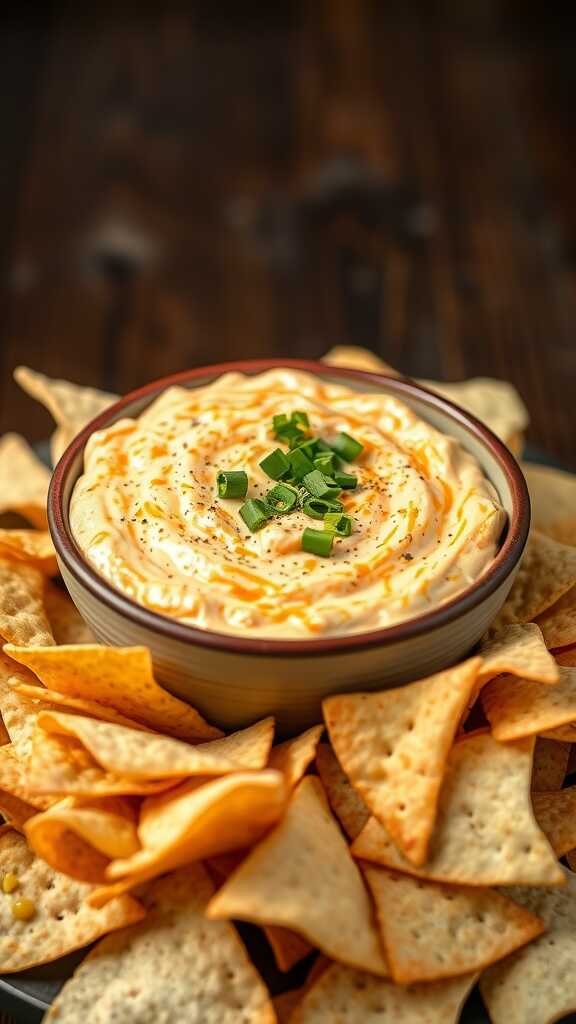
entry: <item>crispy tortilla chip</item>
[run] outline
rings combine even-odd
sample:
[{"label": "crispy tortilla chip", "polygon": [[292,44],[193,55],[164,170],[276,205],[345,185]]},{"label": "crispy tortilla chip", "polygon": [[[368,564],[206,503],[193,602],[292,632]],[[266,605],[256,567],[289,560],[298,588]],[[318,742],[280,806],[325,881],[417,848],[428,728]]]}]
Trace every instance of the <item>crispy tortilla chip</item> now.
[{"label": "crispy tortilla chip", "polygon": [[295,1008],[301,1002],[307,986],[302,986],[296,989],[291,989],[279,995],[274,997],[272,1001],[276,1015],[277,1024],[290,1024]]},{"label": "crispy tortilla chip", "polygon": [[23,438],[15,433],[9,433],[0,438],[0,514],[7,512],[16,512],[42,531],[47,528],[47,520],[46,507],[50,473],[46,466],[41,462]]},{"label": "crispy tortilla chip", "polygon": [[505,627],[497,634],[483,643],[480,652],[482,663],[479,674],[482,680],[486,681],[500,674],[507,673],[527,679],[554,684],[560,679],[557,664],[547,648],[540,628],[534,622],[525,624],[512,624]]},{"label": "crispy tortilla chip", "polygon": [[368,896],[359,871],[351,858],[346,844],[330,812],[319,780],[309,775],[301,781],[295,791],[282,821],[248,856],[212,900],[207,911],[210,918],[235,918],[268,925],[280,925],[295,931],[332,958],[383,975],[387,973]]},{"label": "crispy tortilla chip", "polygon": [[21,758],[26,758],[30,752],[32,737],[38,713],[42,706],[20,693],[10,684],[14,683],[28,684],[28,680],[34,680],[33,676],[15,663],[0,651],[0,710],[4,726],[8,733],[12,746],[13,751]]},{"label": "crispy tortilla chip", "polygon": [[45,608],[55,640],[57,645],[83,644],[96,644],[96,639],[90,627],[85,623],[73,602],[66,592],[59,585],[47,582],[44,594]]},{"label": "crispy tortilla chip", "polygon": [[214,739],[223,735],[221,731],[207,724],[196,710],[161,688],[154,678],[149,650],[145,647],[115,648],[93,645],[72,645],[56,647],[19,647],[7,644],[4,651],[12,658],[30,668],[47,688],[81,698],[87,698],[112,707],[129,717],[158,731],[189,741]]},{"label": "crispy tortilla chip", "polygon": [[509,382],[492,378],[477,377],[460,382],[446,383],[420,379],[420,383],[470,412],[489,427],[495,434],[519,456],[523,447],[523,434],[529,422],[528,411],[517,391]]},{"label": "crispy tortilla chip", "polygon": [[570,744],[550,740],[539,736],[536,741],[533,761],[532,784],[532,790],[537,792],[552,790],[559,790],[562,786],[567,773],[570,750]]},{"label": "crispy tortilla chip", "polygon": [[391,981],[337,964],[332,964],[307,991],[290,1020],[290,1024],[385,1024],[388,1020],[392,1024],[457,1024],[464,1003],[478,975],[466,976],[434,983],[409,986],[400,986]]},{"label": "crispy tortilla chip", "polygon": [[360,693],[330,697],[323,702],[323,710],[331,741],[338,759],[356,790],[407,858],[417,866],[424,863],[436,815],[436,810],[447,758],[462,716],[476,688],[481,659],[473,658],[460,665],[409,685],[374,693]]},{"label": "crispy tortilla chip", "polygon": [[105,869],[112,858],[129,856],[136,852],[140,846],[137,836],[137,813],[135,805],[125,798],[110,798],[97,801],[87,801],[69,797],[55,804],[45,812],[34,816],[27,824],[25,832],[31,848],[54,869],[78,880],[93,883],[105,882]]},{"label": "crispy tortilla chip", "polygon": [[286,928],[274,926],[264,926],[264,931],[272,950],[278,969],[283,972],[289,971],[313,951],[314,947],[305,939],[298,934]]},{"label": "crispy tortilla chip", "polygon": [[576,720],[576,668],[560,667],[560,680],[555,686],[544,686],[528,680],[516,679],[510,676],[503,676],[491,682],[483,689],[481,698],[484,711],[491,725],[494,737],[503,742],[550,731]]},{"label": "crispy tortilla chip", "polygon": [[0,558],[4,559],[20,561],[33,566],[46,575],[53,576],[59,572],[54,547],[48,531],[19,529],[0,529]]},{"label": "crispy tortilla chip", "polygon": [[332,366],[354,369],[371,372],[383,373],[395,377],[399,376],[398,372],[391,366],[370,350],[359,346],[350,346],[336,345],[322,357],[322,362]]},{"label": "crispy tortilla chip", "polygon": [[522,467],[529,487],[532,511],[532,520],[536,528],[547,535],[565,544],[576,545],[576,475],[546,466],[525,463]]},{"label": "crispy tortilla chip", "polygon": [[[0,971],[4,973],[24,970],[35,965],[49,962],[90,943],[108,932],[124,927],[141,919],[144,913],[142,906],[130,897],[125,896],[98,910],[88,906],[85,900],[91,888],[56,872],[30,850],[23,836],[14,831],[0,836],[0,873],[15,873],[20,884],[13,896],[0,899]],[[35,905],[35,915],[28,921],[17,920],[11,912],[16,899],[27,899]]]},{"label": "crispy tortilla chip", "polygon": [[17,758],[11,744],[0,747],[0,790],[17,798],[21,801],[38,809],[44,809],[48,807],[54,802],[52,798],[35,794],[30,789],[26,762]]},{"label": "crispy tortilla chip", "polygon": [[507,599],[493,625],[493,630],[499,630],[505,625],[513,623],[528,623],[552,606],[569,590],[576,585],[576,548],[562,544],[534,530],[532,530],[518,572]]},{"label": "crispy tortilla chip", "polygon": [[269,767],[282,772],[290,789],[294,788],[304,775],[309,765],[314,759],[318,743],[324,727],[320,725],[311,728],[299,736],[276,746],[271,752],[268,764]]},{"label": "crispy tortilla chip", "polygon": [[543,925],[539,919],[502,894],[490,889],[449,886],[424,881],[381,868],[365,866],[364,873],[372,893],[387,961],[393,980],[402,984],[439,980],[480,970],[501,959],[542,933]]},{"label": "crispy tortilla chip", "polygon": [[508,895],[544,921],[547,930],[540,938],[488,970],[480,979],[480,989],[493,1024],[551,1024],[576,1009],[576,973],[573,968],[576,957],[576,877],[565,871],[567,886],[562,890],[535,888],[510,889]]},{"label": "crispy tortilla chip", "polygon": [[322,743],[318,746],[316,754],[316,765],[331,807],[347,835],[352,841],[361,832],[370,817],[370,811],[350,782],[340,765],[330,745]]},{"label": "crispy tortilla chip", "polygon": [[[49,705],[54,710],[58,710],[62,707],[107,722],[111,722],[144,732],[149,732],[149,728],[122,715],[111,707],[99,704],[93,701],[77,698],[48,689],[37,683],[34,676],[30,675],[31,683],[20,681],[20,672],[26,671],[18,666],[17,675],[8,680],[8,686],[12,692],[29,700],[35,702],[36,706],[33,712],[36,716]],[[1,709],[2,689],[0,682],[0,707]]]},{"label": "crispy tortilla chip", "polygon": [[572,587],[569,591],[562,596],[558,601],[538,618],[538,623],[541,629],[546,643],[549,648],[559,648],[576,643],[576,587]]},{"label": "crispy tortilla chip", "polygon": [[551,847],[535,821],[530,801],[530,782],[534,741],[530,739],[504,744],[496,742],[488,732],[467,734],[455,744],[451,752],[441,793],[435,830],[431,841],[428,862],[418,869],[398,851],[382,825],[373,816],[352,845],[353,855],[423,878],[455,884],[475,886],[495,886],[515,883],[533,885],[562,885],[564,878]]},{"label": "crispy tortilla chip", "polygon": [[532,800],[535,817],[541,829],[545,832],[552,847],[559,858],[563,856],[576,846],[576,786],[556,791],[540,792],[533,792]]},{"label": "crispy tortilla chip", "polygon": [[38,813],[37,809],[33,805],[6,791],[0,788],[0,812],[4,818],[8,820],[10,826],[22,832],[25,824],[29,819]]},{"label": "crispy tortilla chip", "polygon": [[37,569],[25,563],[0,558],[0,636],[11,643],[25,647],[53,645],[54,640],[44,606],[44,575]]},{"label": "crispy tortilla chip", "polygon": [[261,769],[267,766],[274,736],[275,722],[274,717],[270,716],[244,729],[231,734],[221,739],[202,744],[202,751],[213,756],[222,756],[234,761],[237,766],[244,770],[249,769]]},{"label": "crispy tortilla chip", "polygon": [[38,726],[48,733],[72,737],[79,741],[102,768],[115,775],[133,779],[182,779],[187,776],[228,774],[233,771],[262,767],[259,756],[254,760],[254,747],[261,744],[262,724],[273,726],[274,720],[270,719],[221,740],[214,741],[214,748],[208,743],[195,747],[182,741],[150,732],[145,733],[119,725],[82,716],[44,710],[38,717]]},{"label": "crispy tortilla chip", "polygon": [[45,407],[51,414],[56,424],[56,430],[52,437],[51,444],[52,461],[55,466],[64,451],[84,426],[112,404],[118,400],[118,396],[62,380],[54,379],[24,366],[19,366],[14,371],[14,378],[23,390]]},{"label": "crispy tortilla chip", "polygon": [[119,1014],[132,1024],[154,1024],[160,1020],[206,1024],[275,1024],[275,1014],[266,988],[247,956],[234,928],[226,923],[207,920],[203,912],[214,890],[202,865],[194,865],[159,880],[141,896],[148,915],[141,924],[103,940],[83,962],[58,995],[46,1018],[46,1023],[75,1024],[82,1020],[112,1021]]}]

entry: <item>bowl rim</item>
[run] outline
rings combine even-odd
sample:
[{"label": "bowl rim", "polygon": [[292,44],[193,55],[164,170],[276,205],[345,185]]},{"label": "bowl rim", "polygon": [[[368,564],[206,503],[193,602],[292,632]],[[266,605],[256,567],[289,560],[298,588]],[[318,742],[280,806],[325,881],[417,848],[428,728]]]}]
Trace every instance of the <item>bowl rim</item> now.
[{"label": "bowl rim", "polygon": [[[482,603],[509,577],[521,557],[530,529],[530,499],[525,479],[513,455],[492,431],[474,416],[447,399],[408,378],[391,376],[384,373],[343,368],[313,360],[271,358],[225,362],[187,370],[158,379],[130,392],[90,421],[65,450],[53,473],[48,496],[48,523],[58,557],[73,578],[95,598],[132,623],[172,640],[228,653],[274,657],[304,657],[350,653],[413,639],[456,620]],[[512,508],[505,540],[489,568],[465,590],[436,608],[393,625],[370,631],[315,639],[289,640],[258,637],[251,638],[209,630],[186,624],[145,608],[118,591],[88,563],[72,534],[64,493],[74,464],[92,434],[104,428],[131,404],[147,399],[151,401],[167,388],[230,372],[257,373],[280,368],[295,369],[314,374],[385,386],[399,397],[415,398],[446,414],[486,447],[504,474],[511,494]]]}]

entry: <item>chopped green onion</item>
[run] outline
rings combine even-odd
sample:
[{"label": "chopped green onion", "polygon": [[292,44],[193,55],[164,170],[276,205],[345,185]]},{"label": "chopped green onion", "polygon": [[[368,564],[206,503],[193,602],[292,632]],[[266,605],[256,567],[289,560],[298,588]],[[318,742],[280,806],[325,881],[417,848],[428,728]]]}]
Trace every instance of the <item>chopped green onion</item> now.
[{"label": "chopped green onion", "polygon": [[292,413],[291,419],[294,423],[305,426],[307,429],[309,426],[309,418],[307,413],[303,411],[296,411]]},{"label": "chopped green onion", "polygon": [[352,520],[350,516],[336,512],[329,512],[325,514],[324,519],[325,529],[339,536],[344,537],[350,536],[352,529]]},{"label": "chopped green onion", "polygon": [[290,421],[287,414],[278,414],[273,416],[273,429],[275,433],[278,433],[280,430],[288,425]]},{"label": "chopped green onion", "polygon": [[321,556],[326,557],[330,555],[332,548],[335,534],[327,531],[320,531],[309,528],[305,528],[302,534],[301,541],[301,547],[304,551]]},{"label": "chopped green onion", "polygon": [[308,458],[312,460],[316,457],[317,447],[316,448],[317,443],[314,437],[301,442],[296,445],[291,445],[290,448],[297,448],[305,454]]},{"label": "chopped green onion", "polygon": [[358,481],[357,476],[353,474],[349,474],[341,471],[336,471],[334,474],[334,481],[341,489],[353,489],[357,487]]},{"label": "chopped green onion", "polygon": [[314,468],[326,475],[332,475],[336,468],[336,455],[332,452],[328,453],[322,452],[314,458]]},{"label": "chopped green onion", "polygon": [[308,497],[303,504],[303,510],[305,514],[314,519],[325,519],[326,514],[334,513],[339,517],[343,508],[342,503],[336,500],[329,500],[322,498]]},{"label": "chopped green onion", "polygon": [[261,469],[272,479],[277,480],[281,479],[289,474],[291,467],[287,457],[281,449],[277,448],[264,458],[259,464]]},{"label": "chopped green onion", "polygon": [[246,496],[248,485],[248,478],[246,472],[242,471],[221,471],[217,477],[217,485],[219,498],[242,498]]},{"label": "chopped green onion", "polygon": [[340,493],[340,488],[335,486],[335,482],[315,468],[313,471],[306,474],[303,478],[303,484],[314,497],[320,498],[324,497],[328,499],[337,498]]},{"label": "chopped green onion", "polygon": [[256,532],[264,526],[269,518],[271,517],[272,513],[265,503],[259,499],[248,499],[241,507],[239,511],[242,518],[246,525],[252,532]]},{"label": "chopped green onion", "polygon": [[292,475],[297,481],[301,481],[306,475],[313,471],[313,464],[306,454],[297,448],[288,453],[287,460],[291,468]]},{"label": "chopped green onion", "polygon": [[265,500],[267,505],[277,514],[283,514],[292,510],[297,503],[298,495],[297,491],[292,488],[282,483],[272,488],[266,495]]},{"label": "chopped green onion", "polygon": [[334,454],[331,447],[322,439],[318,438],[316,441],[316,445],[319,452],[326,453]]},{"label": "chopped green onion", "polygon": [[283,443],[289,445],[290,448],[295,448],[306,439],[306,433],[294,424],[290,423],[278,431],[276,435]]},{"label": "chopped green onion", "polygon": [[361,452],[364,446],[359,442],[345,432],[340,432],[331,443],[331,447],[345,462],[352,462]]}]

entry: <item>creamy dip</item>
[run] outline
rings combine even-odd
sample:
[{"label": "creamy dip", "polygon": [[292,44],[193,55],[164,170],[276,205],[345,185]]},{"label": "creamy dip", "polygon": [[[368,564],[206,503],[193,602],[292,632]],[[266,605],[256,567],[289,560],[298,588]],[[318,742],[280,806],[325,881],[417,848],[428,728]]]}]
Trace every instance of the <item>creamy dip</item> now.
[{"label": "creamy dip", "polygon": [[[452,438],[440,433],[391,395],[356,391],[288,368],[252,376],[230,373],[199,389],[169,388],[137,419],[124,419],[92,436],[86,448],[84,473],[75,486],[71,504],[72,533],[91,564],[117,589],[144,607],[200,628],[250,637],[302,639],[375,630],[421,614],[452,598],[481,576],[493,560],[506,518],[493,489],[474,458]],[[259,461],[281,444],[270,429],[274,413],[306,410],[312,434],[328,441],[344,430],[365,446],[357,461],[344,468],[358,476],[358,489],[341,493],[344,512],[353,518],[353,534],[337,540],[329,559],[301,551],[302,530],[323,526],[300,511],[270,519],[261,531],[252,534],[237,513],[243,501],[217,498],[216,477],[221,470],[245,470],[249,479],[248,498],[263,498],[274,484],[259,467]]]}]

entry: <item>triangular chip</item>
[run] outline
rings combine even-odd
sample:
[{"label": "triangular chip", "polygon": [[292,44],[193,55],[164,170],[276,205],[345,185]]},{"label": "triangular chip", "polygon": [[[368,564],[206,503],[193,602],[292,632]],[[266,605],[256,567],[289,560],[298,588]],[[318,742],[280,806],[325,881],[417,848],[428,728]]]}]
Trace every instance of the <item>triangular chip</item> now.
[{"label": "triangular chip", "polygon": [[528,680],[522,680],[509,676],[503,676],[491,682],[483,689],[481,698],[484,711],[491,725],[494,737],[501,741],[507,741],[550,731],[576,720],[576,669],[560,666],[560,681],[555,686],[544,686]]},{"label": "triangular chip", "polygon": [[18,366],[14,372],[15,380],[29,395],[40,403],[51,413],[57,428],[51,439],[51,452],[54,466],[69,444],[85,425],[118,400],[118,396],[63,380],[54,379],[24,366]]},{"label": "triangular chip", "polygon": [[23,800],[11,793],[3,789],[0,789],[0,814],[9,822],[10,826],[22,832],[27,821],[38,813],[37,809],[31,804]]},{"label": "triangular chip", "polygon": [[[18,666],[17,674],[8,680],[8,686],[11,691],[19,696],[35,703],[34,709],[29,708],[29,712],[36,716],[49,705],[55,710],[62,708],[75,711],[106,722],[111,722],[131,728],[146,732],[150,731],[148,727],[134,721],[117,712],[114,708],[85,699],[77,698],[44,688],[31,674],[32,683],[20,681],[20,674],[26,670]],[[2,706],[2,689],[0,683],[0,709]]]},{"label": "triangular chip", "polygon": [[420,383],[470,412],[485,424],[519,456],[522,451],[522,435],[529,422],[528,412],[517,390],[507,381],[491,378],[477,377],[459,382],[439,382],[431,380],[419,380]]},{"label": "triangular chip", "polygon": [[507,894],[544,921],[547,930],[540,938],[488,970],[480,979],[480,989],[493,1024],[552,1024],[576,1009],[576,972],[573,967],[576,960],[576,877],[566,870],[567,887],[561,891],[543,888],[510,889]]},{"label": "triangular chip", "polygon": [[552,684],[558,681],[559,675],[556,661],[547,649],[541,630],[534,622],[525,624],[512,624],[503,628],[500,632],[483,643],[480,650],[482,661],[479,676],[484,681],[504,673],[508,673],[524,678]]},{"label": "triangular chip", "polygon": [[38,713],[43,707],[25,696],[17,692],[11,684],[16,681],[27,684],[29,680],[33,681],[34,677],[25,669],[17,665],[0,651],[0,711],[4,725],[10,738],[13,750],[20,758],[26,758],[30,752],[32,738]]},{"label": "triangular chip", "polygon": [[44,595],[45,608],[55,640],[57,645],[83,644],[96,644],[96,639],[90,627],[85,623],[69,595],[57,584],[47,582]]},{"label": "triangular chip", "polygon": [[216,1024],[276,1024],[275,1014],[266,988],[247,956],[234,928],[226,923],[207,920],[203,912],[214,890],[202,865],[194,865],[159,880],[141,896],[148,915],[141,924],[105,939],[90,953],[61,991],[46,1018],[46,1023],[75,1024],[83,1020],[113,1021],[119,1015],[132,1024],[151,1024],[162,1021]]},{"label": "triangular chip", "polygon": [[0,438],[0,513],[15,512],[21,515],[39,529],[47,529],[46,503],[50,477],[50,473],[22,437],[13,433],[9,433]]},{"label": "triangular chip", "polygon": [[339,761],[350,780],[377,819],[384,824],[388,833],[410,861],[417,865],[424,863],[436,815],[436,808],[448,755],[461,719],[476,688],[481,659],[473,658],[462,664],[406,686],[377,692],[334,696],[323,701],[323,710],[331,741]]},{"label": "triangular chip", "polygon": [[345,841],[330,812],[319,780],[310,776],[302,780],[293,795],[282,821],[248,856],[212,900],[208,908],[210,918],[234,918],[262,924],[280,925],[295,931],[332,958],[384,976],[387,972],[367,892],[358,869],[351,858]]},{"label": "triangular chip", "polygon": [[364,873],[372,893],[387,961],[393,979],[402,984],[438,980],[480,970],[506,956],[541,933],[544,927],[539,919],[502,894],[490,889],[449,886],[428,882],[382,868],[365,866]]},{"label": "triangular chip", "polygon": [[290,789],[294,788],[302,778],[310,764],[314,759],[318,743],[323,730],[323,725],[312,727],[302,734],[291,740],[286,741],[273,748],[270,754],[268,766],[282,772]]},{"label": "triangular chip", "polygon": [[530,535],[520,566],[508,597],[492,628],[499,629],[504,625],[517,622],[528,623],[554,604],[569,590],[576,585],[576,548],[562,544],[534,530]]},{"label": "triangular chip", "polygon": [[576,643],[576,587],[572,587],[553,605],[538,618],[538,623],[541,629],[546,643],[549,648],[559,648]]},{"label": "triangular chip", "polygon": [[53,798],[36,794],[29,789],[29,777],[26,762],[16,757],[11,743],[0,748],[0,790],[17,798],[21,801],[38,809],[44,809],[48,807],[54,802]]},{"label": "triangular chip", "polygon": [[18,647],[8,644],[4,650],[10,657],[30,668],[47,688],[81,698],[87,698],[112,707],[124,714],[158,731],[189,741],[214,739],[222,735],[221,731],[207,724],[197,711],[160,687],[154,678],[150,653],[146,647],[116,648],[93,645],[72,645],[56,647]]},{"label": "triangular chip", "polygon": [[201,749],[212,756],[224,756],[232,760],[242,769],[261,769],[267,765],[273,742],[275,727],[275,721],[273,717],[269,716],[244,729],[207,743],[203,743]]},{"label": "triangular chip", "polygon": [[432,983],[409,986],[398,985],[391,981],[337,964],[332,964],[306,992],[290,1020],[290,1024],[389,1024],[457,1024],[465,1001],[478,975],[468,976]]},{"label": "triangular chip", "polygon": [[[145,913],[140,904],[127,895],[112,901],[103,909],[94,909],[85,902],[91,888],[55,871],[29,849],[24,837],[15,831],[0,835],[0,871],[3,876],[8,873],[14,874],[18,880],[18,888],[12,896],[0,899],[0,973],[19,971],[60,958],[66,954],[89,944],[108,932],[124,927],[141,919]],[[18,902],[25,902],[25,910],[32,911],[29,919],[18,919]]]},{"label": "triangular chip", "polygon": [[313,951],[313,946],[305,939],[295,932],[285,928],[276,926],[265,926],[263,930],[272,949],[277,967],[281,972],[288,972]]},{"label": "triangular chip", "polygon": [[391,366],[370,350],[359,346],[337,345],[330,349],[322,358],[322,362],[332,366],[354,369],[371,372],[384,373],[391,376],[399,376],[398,372]]},{"label": "triangular chip", "polygon": [[567,773],[570,750],[570,744],[551,740],[541,737],[537,737],[534,753],[532,779],[532,791],[538,791],[559,790],[562,786]]},{"label": "triangular chip", "polygon": [[370,811],[350,782],[339,763],[337,758],[329,744],[323,743],[318,746],[316,754],[316,765],[332,810],[346,833],[352,841],[363,829],[370,817]]},{"label": "triangular chip", "polygon": [[437,822],[430,846],[429,858],[425,866],[417,868],[398,851],[382,825],[373,816],[353,844],[352,850],[355,855],[419,877],[455,884],[478,886],[517,884],[545,885],[563,884],[563,876],[551,847],[535,821],[530,801],[530,783],[534,740],[529,739],[505,744],[499,743],[487,732],[467,734],[456,743],[451,752],[439,804]]},{"label": "triangular chip", "polygon": [[563,543],[576,545],[576,475],[551,467],[526,463],[522,467],[530,491],[532,520],[535,527],[547,535]]},{"label": "triangular chip", "polygon": [[0,558],[19,561],[33,566],[46,575],[53,576],[57,574],[58,569],[54,547],[48,531],[20,529],[0,529]]},{"label": "triangular chip", "polygon": [[563,856],[576,847],[576,786],[560,790],[545,792],[533,792],[532,800],[535,817],[541,829],[545,832],[552,847],[559,858]]},{"label": "triangular chip", "polygon": [[44,604],[44,589],[45,577],[39,570],[23,562],[13,562],[0,557],[0,636],[10,642],[26,647],[52,645],[54,641]]}]

